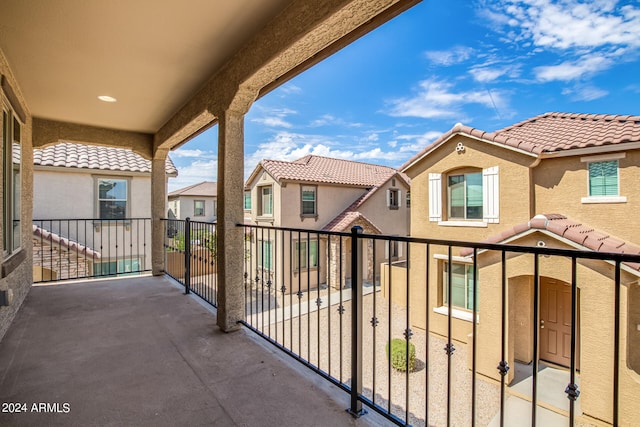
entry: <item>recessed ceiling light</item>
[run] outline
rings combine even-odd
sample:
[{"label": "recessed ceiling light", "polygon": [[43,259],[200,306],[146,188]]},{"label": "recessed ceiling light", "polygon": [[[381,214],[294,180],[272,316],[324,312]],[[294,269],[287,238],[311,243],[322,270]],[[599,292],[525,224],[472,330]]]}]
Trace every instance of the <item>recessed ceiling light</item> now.
[{"label": "recessed ceiling light", "polygon": [[98,99],[105,102],[113,103],[117,101],[117,99],[113,97],[106,95],[101,95],[97,97],[99,98]]}]

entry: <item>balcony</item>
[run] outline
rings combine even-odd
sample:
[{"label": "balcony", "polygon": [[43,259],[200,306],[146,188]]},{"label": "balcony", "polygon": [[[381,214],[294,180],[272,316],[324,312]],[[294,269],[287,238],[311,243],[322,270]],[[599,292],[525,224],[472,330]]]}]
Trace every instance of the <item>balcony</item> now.
[{"label": "balcony", "polygon": [[[34,286],[0,347],[0,402],[10,404],[0,412],[0,424],[5,426],[38,425],[60,426],[119,425],[189,426],[202,425],[354,425],[344,409],[348,406],[348,396],[309,372],[247,331],[225,334],[216,327],[215,311],[195,298],[185,297],[172,278],[145,276],[141,277]],[[355,425],[370,425],[374,419],[364,419]],[[25,413],[6,413],[20,409]]]}]

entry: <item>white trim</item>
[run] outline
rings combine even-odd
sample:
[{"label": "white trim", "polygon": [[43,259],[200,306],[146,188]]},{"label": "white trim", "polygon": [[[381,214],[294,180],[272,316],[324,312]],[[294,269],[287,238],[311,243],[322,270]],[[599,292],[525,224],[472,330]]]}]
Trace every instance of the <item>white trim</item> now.
[{"label": "white trim", "polygon": [[482,173],[483,193],[483,220],[487,223],[499,223],[499,195],[500,191],[499,186],[499,166],[495,166],[489,168],[483,169]]},{"label": "white trim", "polygon": [[484,228],[488,227],[488,222],[478,221],[473,221],[438,221],[438,225],[440,226],[463,227],[467,227]]},{"label": "white trim", "polygon": [[[452,308],[451,313],[451,317],[454,318],[469,322],[472,322],[473,318],[473,312]],[[434,307],[433,310],[436,313],[448,316],[449,314],[449,310],[447,306],[442,306],[438,307]],[[476,313],[476,323],[479,324],[479,314]]]},{"label": "white trim", "polygon": [[596,162],[612,160],[622,159],[626,157],[626,153],[624,152],[620,152],[622,153],[613,153],[600,155],[588,156],[579,158],[581,162]]},{"label": "white trim", "polygon": [[583,204],[616,203],[627,203],[627,196],[589,196],[587,197],[581,197],[581,203]]},{"label": "white trim", "polygon": [[438,221],[439,223],[442,219],[442,175],[438,173],[429,173],[429,221],[434,222]]},{"label": "white trim", "polygon": [[[463,264],[473,264],[473,259],[472,257],[452,256],[450,261]],[[449,261],[449,259],[448,255],[444,254],[435,254],[433,255],[434,259]]]}]

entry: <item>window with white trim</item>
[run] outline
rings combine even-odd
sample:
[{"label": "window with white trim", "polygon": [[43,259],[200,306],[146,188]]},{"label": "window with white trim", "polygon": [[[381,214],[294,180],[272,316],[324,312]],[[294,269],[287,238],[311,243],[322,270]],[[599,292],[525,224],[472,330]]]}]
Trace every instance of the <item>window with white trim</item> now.
[{"label": "window with white trim", "polygon": [[317,216],[317,187],[312,185],[301,185],[301,216]]},{"label": "window with white trim", "polygon": [[11,108],[3,105],[2,118],[2,158],[3,224],[3,254],[8,255],[19,249],[21,244],[20,226],[21,214],[21,143],[22,124],[14,114]]},{"label": "window with white trim", "polygon": [[[474,282],[473,265],[469,264],[456,263],[452,263],[451,280],[451,306],[466,310],[473,310],[474,298]],[[448,306],[449,302],[449,263],[445,261],[443,270],[442,289],[442,306]],[[476,285],[476,298],[480,292]],[[478,300],[476,299],[476,305]]]},{"label": "window with white trim", "polygon": [[205,216],[205,201],[203,200],[194,200],[194,216]]},{"label": "window with white trim", "polygon": [[252,191],[248,190],[244,192],[244,210],[251,210],[252,206],[251,192]]},{"label": "window with white trim", "polygon": [[610,160],[606,161],[588,162],[588,173],[589,177],[588,188],[590,197],[615,196],[619,196],[618,160]]},{"label": "window with white trim", "polygon": [[401,205],[401,190],[394,188],[389,188],[391,189],[387,189],[386,195],[386,199],[387,207],[390,209],[398,209]]},{"label": "window with white trim", "polygon": [[482,173],[466,173],[468,174],[452,175],[448,175],[448,196],[447,200],[448,210],[448,219],[483,219],[482,177]]},{"label": "window with white trim", "polygon": [[97,178],[97,187],[98,219],[123,219],[127,218],[129,193],[128,190],[129,184],[128,179],[114,178]]},{"label": "window with white trim", "polygon": [[303,240],[295,243],[295,253],[293,263],[293,269],[295,270],[299,269],[316,268],[318,267],[318,240],[308,240],[310,241]]},{"label": "window with white trim", "polygon": [[259,187],[259,216],[269,216],[273,215],[273,189],[271,185],[263,186]]},{"label": "window with white trim", "polygon": [[[445,175],[437,173],[429,173],[429,221],[439,223],[443,225],[486,225],[486,223],[499,223],[499,170],[497,166],[481,170],[483,172],[452,172]],[[446,194],[443,198],[443,176],[445,177]],[[443,210],[447,216],[443,222]]]}]

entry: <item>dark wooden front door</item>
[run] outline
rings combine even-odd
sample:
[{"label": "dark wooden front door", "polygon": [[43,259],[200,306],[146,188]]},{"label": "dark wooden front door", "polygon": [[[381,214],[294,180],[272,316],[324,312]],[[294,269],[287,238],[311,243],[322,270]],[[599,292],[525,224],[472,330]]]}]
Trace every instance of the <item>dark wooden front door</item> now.
[{"label": "dark wooden front door", "polygon": [[[540,351],[540,359],[548,361],[566,367],[570,367],[571,359],[571,284],[547,278],[542,278],[540,282]],[[579,319],[578,317],[576,337],[576,369],[579,369]]]}]

